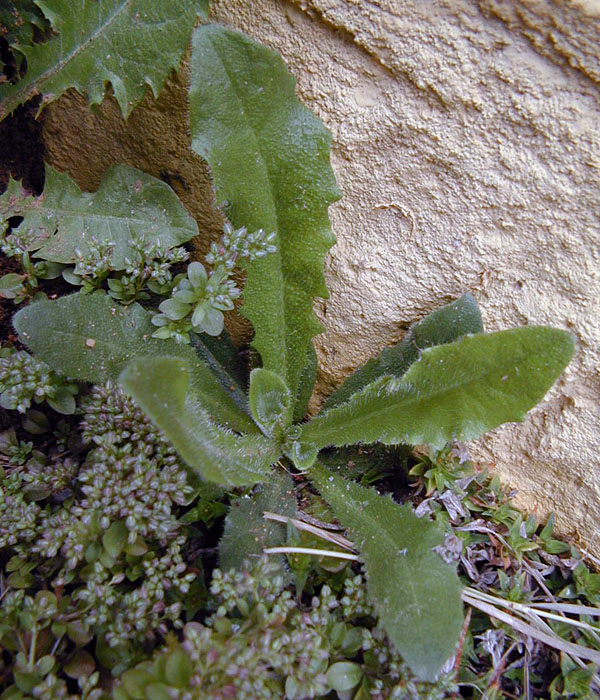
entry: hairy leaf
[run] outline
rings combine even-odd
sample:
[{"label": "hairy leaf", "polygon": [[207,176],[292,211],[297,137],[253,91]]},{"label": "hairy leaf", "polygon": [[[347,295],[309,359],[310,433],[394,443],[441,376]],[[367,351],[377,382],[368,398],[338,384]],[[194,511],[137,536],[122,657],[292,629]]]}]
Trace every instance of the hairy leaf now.
[{"label": "hairy leaf", "polygon": [[437,523],[416,517],[409,503],[400,507],[389,496],[383,497],[373,489],[360,486],[329,471],[317,462],[312,468],[310,476],[342,525],[348,529],[365,565],[367,576],[367,591],[386,633],[418,677],[424,680],[433,681],[452,652],[458,639],[462,621],[461,591],[456,568],[446,563],[433,548],[444,545],[444,533]]},{"label": "hairy leaf", "polygon": [[265,480],[269,474],[271,465],[280,455],[274,442],[261,436],[238,436],[212,422],[193,392],[188,391],[190,377],[187,363],[179,358],[169,357],[138,357],[128,364],[118,379],[125,390],[164,433],[185,462],[205,480],[225,486],[249,485]]},{"label": "hairy leaf", "polygon": [[[232,568],[241,569],[244,560],[249,560],[262,553],[263,549],[284,544],[286,539],[286,527],[280,523],[263,519],[263,513],[268,510],[290,518],[296,517],[297,507],[293,481],[289,475],[279,468],[270,473],[268,480],[262,484],[257,485],[251,497],[241,497],[233,501],[225,521],[224,532],[219,547],[219,566],[224,572]],[[281,560],[286,570],[285,559],[282,555]]]},{"label": "hairy leaf", "polygon": [[370,384],[344,404],[329,410],[302,427],[301,443],[322,447],[362,442],[429,444],[439,448],[449,441],[474,439],[505,422],[523,420],[527,411],[539,402],[571,359],[574,349],[574,339],[568,332],[546,327],[523,327],[490,334],[467,335],[455,342],[426,349],[401,378],[384,377]]},{"label": "hairy leaf", "polygon": [[17,231],[27,231],[28,250],[35,251],[37,257],[65,264],[77,262],[77,250],[83,255],[89,252],[90,240],[93,236],[99,243],[115,243],[110,258],[112,267],[118,271],[126,267],[125,258],[136,259],[136,254],[131,245],[131,240],[159,241],[162,249],[171,248],[186,242],[199,233],[194,220],[187,212],[173,191],[163,182],[129,166],[121,165],[112,166],[105,175],[96,193],[83,193],[70,177],[46,165],[45,191],[38,198],[23,192],[19,184],[11,179],[7,190],[0,198],[0,216],[5,219],[15,216],[24,217]]},{"label": "hairy leaf", "polygon": [[281,375],[295,399],[310,339],[321,330],[312,311],[314,296],[327,296],[322,269],[325,256],[333,241],[326,208],[339,197],[329,161],[330,136],[318,119],[296,99],[294,89],[295,83],[278,54],[240,34],[216,25],[205,25],[195,30],[192,42],[190,101],[190,121],[193,149],[210,163],[219,205],[225,206],[229,217],[235,226],[247,226],[249,230],[264,229],[267,233],[276,232],[276,253],[249,263],[242,311],[252,322],[256,332],[254,345],[260,353],[265,368]]},{"label": "hairy leaf", "polygon": [[316,379],[318,367],[317,357],[312,340],[309,344],[305,366],[300,378],[294,410],[293,423],[301,422],[304,418],[308,409],[308,405],[313,391]]},{"label": "hairy leaf", "polygon": [[401,342],[394,346],[386,348],[377,356],[355,371],[335,393],[331,395],[324,405],[324,410],[340,405],[367,385],[386,375],[401,377],[418,358],[422,350],[438,345],[450,343],[465,335],[483,332],[483,325],[479,309],[475,300],[469,293],[465,293],[461,298],[436,310],[417,323],[413,324]]},{"label": "hairy leaf", "polygon": [[[290,392],[282,378],[273,372],[262,368],[256,368],[251,373],[250,377],[249,398],[250,408],[255,420],[263,432],[270,437],[281,437],[281,432],[290,425],[292,417],[291,412],[292,401]],[[276,435],[279,430],[280,436]]]},{"label": "hairy leaf", "polygon": [[172,69],[177,69],[197,16],[206,17],[207,0],[106,0],[99,1],[71,0],[36,1],[37,4],[51,21],[59,35],[44,44],[18,47],[27,58],[27,74],[17,83],[0,85],[0,120],[35,94],[44,94],[43,105],[54,100],[71,87],[87,95],[91,104],[100,103],[104,97],[106,85],[110,82],[115,97],[125,118],[129,115],[133,108],[145,95],[148,85],[156,97]]},{"label": "hairy leaf", "polygon": [[20,310],[12,320],[22,342],[55,370],[67,376],[95,383],[103,382],[109,379],[116,380],[129,361],[138,356],[167,355],[185,360],[190,367],[192,382],[190,390],[215,421],[234,430],[242,432],[259,432],[252,419],[237,406],[228,390],[224,388],[190,346],[178,344],[174,341],[152,338],[154,327],[150,320],[151,314],[135,303],[125,307],[115,303],[103,291],[91,295],[73,294],[54,301],[38,301]]}]

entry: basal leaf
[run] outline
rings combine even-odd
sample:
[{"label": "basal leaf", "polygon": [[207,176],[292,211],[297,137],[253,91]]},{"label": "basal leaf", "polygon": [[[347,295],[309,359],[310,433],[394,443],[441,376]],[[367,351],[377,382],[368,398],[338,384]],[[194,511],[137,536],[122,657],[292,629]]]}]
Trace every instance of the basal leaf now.
[{"label": "basal leaf", "polygon": [[325,255],[334,241],[326,210],[339,196],[329,161],[330,136],[319,120],[297,100],[294,90],[295,82],[276,53],[240,34],[216,25],[204,25],[194,32],[192,43],[190,100],[190,121],[193,149],[210,163],[219,204],[225,207],[232,224],[276,233],[276,253],[248,264],[243,312],[255,326],[254,345],[261,355],[264,368],[279,373],[295,398],[310,339],[321,330],[312,311],[314,296],[327,296],[322,269]]},{"label": "basal leaf", "polygon": [[54,0],[50,3],[39,0],[35,2],[49,18],[59,35],[45,43],[17,47],[27,57],[27,73],[17,84],[0,84],[0,121],[18,106],[37,93],[44,96],[42,104],[55,100],[70,87],[87,96],[91,104],[100,103],[104,97],[106,85],[111,83],[114,95],[125,118],[144,96],[148,85],[156,97],[171,70],[177,69],[197,17],[206,17],[207,0],[108,0],[90,2],[86,0]]},{"label": "basal leaf", "polygon": [[26,46],[32,44],[33,40],[34,25],[43,30],[47,29],[49,24],[40,10],[32,0],[19,0],[19,2],[10,2],[0,4],[0,37],[5,38],[10,48],[16,48],[20,45]]},{"label": "basal leaf", "polygon": [[214,421],[240,432],[259,432],[251,418],[237,405],[228,391],[219,382],[208,367],[195,353],[191,347],[168,340],[152,338],[154,327],[150,320],[151,314],[135,303],[125,307],[113,302],[103,291],[91,295],[77,294],[62,297],[55,301],[38,301],[20,310],[12,320],[22,342],[55,370],[66,376],[98,384],[109,379],[116,380],[123,369],[134,357],[164,355],[183,359],[189,364],[191,375],[191,391]]},{"label": "basal leaf", "polygon": [[[233,501],[225,521],[224,532],[219,547],[219,567],[225,571],[234,568],[241,569],[244,560],[249,560],[262,553],[265,548],[284,544],[286,539],[286,526],[263,518],[263,513],[268,510],[290,518],[296,517],[297,506],[294,491],[294,484],[289,474],[279,468],[271,472],[267,481],[256,486],[251,497],[241,497]],[[282,563],[285,567],[285,560],[282,556]]]},{"label": "basal leaf", "polygon": [[294,409],[293,423],[297,423],[303,420],[307,412],[310,399],[312,395],[316,379],[318,367],[318,362],[316,353],[313,342],[310,341],[304,368],[300,378]]},{"label": "basal leaf", "polygon": [[302,427],[301,442],[318,448],[333,445],[380,442],[387,444],[429,444],[439,448],[449,441],[474,439],[503,423],[523,420],[527,411],[539,402],[571,359],[574,349],[574,339],[568,332],[546,327],[525,327],[489,334],[467,335],[455,342],[426,349],[401,378],[384,377],[370,384],[343,404],[324,413]]},{"label": "basal leaf", "polygon": [[399,506],[389,496],[383,497],[373,489],[360,486],[329,471],[317,462],[311,469],[310,476],[342,525],[348,529],[366,569],[368,595],[379,616],[380,624],[416,675],[423,680],[433,681],[452,652],[457,641],[462,623],[462,609],[460,585],[455,567],[445,563],[439,554],[432,549],[444,544],[444,533],[436,523],[416,516],[409,504]]},{"label": "basal leaf", "polygon": [[184,461],[205,480],[225,486],[249,485],[266,480],[270,473],[272,464],[280,455],[274,442],[262,436],[238,436],[212,422],[203,407],[189,390],[189,371],[186,361],[173,357],[139,357],[130,362],[118,379],[126,391],[165,434]]},{"label": "basal leaf", "polygon": [[282,378],[273,372],[262,368],[257,368],[252,371],[250,376],[249,397],[250,409],[255,420],[265,435],[272,437],[281,437],[282,432],[290,425],[292,417],[291,412],[292,399],[290,392]]},{"label": "basal leaf", "polygon": [[23,192],[17,182],[10,180],[8,189],[0,198],[0,216],[5,219],[15,216],[24,217],[17,231],[25,231],[29,250],[41,258],[67,264],[77,262],[76,250],[85,255],[89,250],[90,239],[94,237],[100,243],[114,242],[114,248],[110,257],[112,267],[118,271],[126,267],[125,258],[136,259],[136,254],[131,245],[131,240],[159,241],[162,250],[183,244],[198,234],[197,225],[167,184],[136,169],[123,165],[112,166],[105,175],[96,193],[82,192],[70,177],[46,165],[45,191],[38,198]]},{"label": "basal leaf", "polygon": [[324,405],[325,410],[340,405],[367,385],[385,375],[400,377],[406,372],[412,363],[418,359],[420,352],[426,348],[452,342],[464,335],[483,332],[483,325],[479,309],[475,300],[469,293],[465,293],[461,298],[436,310],[412,326],[401,342],[394,346],[386,348],[377,356],[355,371],[334,394],[330,396]]}]

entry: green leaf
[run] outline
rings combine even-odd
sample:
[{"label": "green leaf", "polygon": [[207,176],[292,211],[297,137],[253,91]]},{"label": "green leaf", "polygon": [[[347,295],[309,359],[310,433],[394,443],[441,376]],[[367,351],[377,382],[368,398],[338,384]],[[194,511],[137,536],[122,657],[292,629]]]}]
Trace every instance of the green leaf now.
[{"label": "green leaf", "polygon": [[172,340],[163,340],[152,338],[154,327],[151,322],[151,314],[135,303],[125,307],[115,303],[103,291],[88,295],[79,293],[59,298],[55,301],[42,301],[34,303],[19,311],[13,318],[13,323],[23,343],[55,370],[67,376],[93,383],[102,383],[109,379],[116,380],[129,361],[136,357],[166,355],[183,359],[187,362],[191,372],[191,392],[215,422],[240,432],[259,432],[253,420],[237,406],[230,392],[224,388],[190,346],[179,344]]},{"label": "green leaf", "polygon": [[331,665],[327,671],[326,676],[328,686],[337,692],[346,692],[358,685],[362,677],[362,670],[360,665],[356,663],[345,661],[341,661]]},{"label": "green leaf", "polygon": [[7,190],[0,198],[0,216],[5,219],[15,216],[25,217],[18,230],[27,230],[28,249],[41,258],[67,264],[77,262],[76,250],[85,256],[89,251],[92,236],[101,244],[113,242],[114,248],[110,256],[112,269],[119,270],[126,268],[125,258],[136,259],[137,254],[131,245],[131,240],[159,241],[161,248],[166,249],[183,244],[198,234],[198,228],[194,220],[187,212],[173,191],[163,182],[129,166],[117,165],[110,167],[95,193],[82,192],[70,177],[47,165],[44,193],[38,197],[25,193],[18,182],[11,179]]},{"label": "green leaf", "polygon": [[300,378],[297,395],[294,407],[293,423],[300,423],[304,418],[308,409],[308,405],[314,389],[318,367],[317,357],[312,340],[309,344],[305,366]]},{"label": "green leaf", "polygon": [[[274,512],[293,519],[296,515],[297,508],[293,482],[289,474],[280,469],[271,471],[268,481],[255,487],[251,498],[243,497],[233,501],[225,521],[224,533],[219,546],[219,566],[224,572],[232,568],[241,569],[244,561],[249,560],[262,553],[265,548],[284,544],[286,540],[286,528],[283,524],[263,519],[264,511]],[[285,567],[285,559],[282,555],[281,560]]]},{"label": "green leaf", "polygon": [[19,46],[23,45],[26,46],[32,44],[33,40],[34,26],[44,31],[49,27],[49,24],[40,10],[32,0],[19,0],[19,2],[3,3],[0,6],[0,37],[4,38],[11,48],[19,50]]},{"label": "green leaf", "polygon": [[459,636],[462,620],[461,588],[455,568],[447,564],[432,548],[444,544],[444,533],[440,526],[432,521],[417,517],[409,504],[399,506],[389,496],[383,497],[373,489],[360,486],[332,473],[317,462],[311,470],[310,476],[342,525],[348,529],[366,567],[368,595],[379,616],[380,624],[416,675],[423,680],[433,681],[452,652]]},{"label": "green leaf", "polygon": [[279,438],[284,430],[290,425],[292,417],[291,412],[291,405],[292,401],[290,391],[281,377],[273,372],[262,368],[257,368],[250,373],[249,400],[250,408],[255,420],[266,436]]},{"label": "green leaf", "polygon": [[219,205],[226,207],[229,218],[235,227],[246,226],[249,230],[264,229],[267,233],[276,232],[276,253],[248,263],[243,312],[253,324],[256,332],[254,346],[261,354],[263,367],[281,375],[295,399],[310,339],[322,330],[313,313],[314,296],[327,297],[322,268],[325,255],[334,241],[327,214],[327,207],[339,197],[329,161],[330,136],[318,119],[295,97],[295,81],[285,67],[279,55],[240,34],[216,25],[204,25],[195,30],[192,41],[190,100],[190,122],[193,149],[210,163]]},{"label": "green leaf", "polygon": [[469,293],[465,293],[461,298],[436,310],[417,323],[413,324],[401,342],[391,347],[386,348],[377,356],[355,371],[334,394],[330,396],[322,409],[327,410],[346,402],[350,397],[372,382],[386,375],[401,377],[418,358],[422,350],[429,347],[450,343],[465,335],[483,332],[483,325],[479,309],[475,300]]},{"label": "green leaf", "polygon": [[33,95],[40,94],[45,95],[41,106],[57,99],[69,88],[76,88],[81,94],[86,93],[91,105],[102,102],[107,84],[112,85],[114,95],[125,118],[144,96],[148,85],[156,98],[171,70],[177,69],[197,16],[206,17],[207,0],[103,0],[99,2],[88,2],[84,0],[54,0],[50,3],[38,0],[37,4],[49,18],[58,35],[45,43],[18,47],[27,59],[27,71],[25,77],[15,84],[0,84],[0,120]]},{"label": "green leaf", "polygon": [[505,422],[522,421],[528,411],[540,401],[571,359],[574,349],[574,338],[565,331],[544,327],[525,327],[488,334],[467,335],[453,343],[425,349],[402,378],[384,377],[370,384],[344,404],[329,410],[302,427],[301,442],[320,448],[329,445],[381,442],[388,444],[429,444],[437,448],[452,440],[472,440]]},{"label": "green leaf", "polygon": [[205,480],[221,485],[230,486],[250,485],[265,480],[270,472],[270,465],[278,459],[280,455],[275,442],[261,436],[238,436],[213,423],[202,406],[188,390],[189,382],[188,364],[184,361],[173,357],[145,357],[134,359],[120,375],[120,382],[126,391],[165,434],[185,462]]},{"label": "green leaf", "polygon": [[102,543],[104,548],[112,558],[116,559],[120,554],[127,543],[128,539],[128,529],[123,521],[117,521],[112,523],[108,529],[104,534],[102,538]]}]

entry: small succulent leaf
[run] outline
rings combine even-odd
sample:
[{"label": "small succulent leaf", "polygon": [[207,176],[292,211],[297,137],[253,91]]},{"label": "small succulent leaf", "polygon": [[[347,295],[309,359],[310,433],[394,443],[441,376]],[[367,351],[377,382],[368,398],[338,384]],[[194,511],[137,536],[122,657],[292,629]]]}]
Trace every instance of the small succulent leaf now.
[{"label": "small succulent leaf", "polygon": [[271,464],[281,456],[274,442],[261,436],[239,436],[213,423],[204,409],[189,391],[189,375],[188,364],[182,359],[171,357],[143,357],[134,359],[121,374],[119,380],[125,390],[164,433],[187,465],[204,480],[228,487],[250,485],[263,481],[269,476]]},{"label": "small succulent leaf", "polygon": [[[283,524],[264,519],[262,514],[266,511],[273,512],[291,518],[296,517],[297,507],[293,482],[289,474],[279,468],[270,473],[267,481],[256,486],[251,498],[243,497],[233,500],[228,514],[225,520],[224,532],[219,547],[219,566],[224,572],[232,568],[241,569],[245,560],[251,560],[262,553],[263,549],[284,544],[286,540],[286,528]],[[285,559],[282,555],[281,561],[286,571]]]},{"label": "small succulent leaf", "polygon": [[133,357],[164,355],[181,358],[188,363],[191,373],[191,392],[215,422],[239,432],[259,433],[258,429],[248,414],[240,408],[208,367],[190,346],[178,343],[173,340],[152,338],[154,327],[151,321],[152,315],[135,302],[126,307],[113,302],[103,291],[88,295],[79,293],[62,297],[55,301],[41,301],[33,303],[18,312],[13,318],[13,323],[22,342],[56,371],[66,376],[94,383],[115,380]]},{"label": "small succulent leaf", "polygon": [[42,106],[59,98],[67,89],[72,88],[87,96],[91,104],[99,104],[105,95],[106,85],[110,83],[115,97],[125,118],[144,96],[149,86],[156,98],[171,71],[177,69],[189,41],[191,31],[198,16],[206,18],[208,0],[103,0],[99,2],[87,2],[83,0],[52,0],[52,3],[36,3],[45,10],[51,11],[51,21],[59,35],[44,43],[17,47],[27,57],[27,70],[25,76],[15,84],[5,83],[0,86],[0,120],[34,95],[43,94]]},{"label": "small succulent leaf", "polygon": [[295,96],[295,81],[277,54],[243,35],[220,26],[208,24],[195,29],[192,41],[190,98],[190,123],[193,150],[207,160],[211,168],[219,204],[225,207],[233,226],[275,233],[276,253],[245,263],[247,274],[242,311],[255,327],[254,347],[260,352],[264,368],[281,374],[295,401],[309,340],[322,330],[313,313],[313,297],[327,295],[322,268],[325,255],[334,241],[327,214],[328,206],[339,197],[329,160],[330,135],[320,122]]},{"label": "small succulent leaf", "polygon": [[540,401],[569,362],[574,352],[574,338],[566,331],[545,327],[524,327],[488,334],[467,335],[452,343],[425,349],[402,377],[383,377],[368,385],[345,403],[318,416],[311,422],[302,426],[301,442],[311,443],[320,448],[330,445],[382,442],[386,444],[429,444],[438,449],[451,440],[471,440],[506,422],[522,421],[528,411]]},{"label": "small succulent leaf", "polygon": [[327,671],[326,676],[328,686],[337,692],[345,693],[351,690],[358,685],[362,677],[362,670],[360,665],[354,662],[340,661],[331,665]]},{"label": "small succulent leaf", "polygon": [[363,487],[326,469],[317,462],[310,471],[310,477],[342,525],[347,528],[365,566],[367,577],[367,592],[379,616],[380,623],[393,643],[417,676],[424,680],[433,681],[452,652],[458,639],[462,622],[461,588],[455,567],[446,563],[432,548],[444,544],[444,532],[437,523],[416,516],[409,504],[399,506],[388,496],[382,496],[373,489]]},{"label": "small succulent leaf", "polygon": [[207,334],[214,337],[218,336],[222,332],[224,325],[224,316],[222,312],[208,304],[206,306],[206,311],[203,319],[201,325],[202,330]]},{"label": "small succulent leaf", "polygon": [[417,323],[413,324],[402,341],[395,345],[384,349],[378,356],[370,360],[348,377],[342,386],[328,398],[322,409],[327,410],[346,402],[350,397],[372,382],[386,375],[401,377],[418,358],[421,352],[427,348],[452,342],[467,334],[483,333],[483,325],[479,309],[475,300],[469,293],[465,293],[461,298],[436,310]]},{"label": "small succulent leaf", "polygon": [[112,558],[116,559],[120,554],[127,543],[129,531],[123,521],[114,521],[102,537],[102,543],[104,548]]},{"label": "small succulent leaf", "polygon": [[257,368],[250,373],[249,400],[251,412],[256,422],[264,433],[270,437],[274,437],[278,429],[280,433],[290,425],[292,417],[292,403],[291,394],[283,379],[273,372],[262,368]]},{"label": "small succulent leaf", "polygon": [[197,261],[193,261],[188,265],[187,272],[188,277],[193,287],[196,289],[204,290],[208,279],[206,271],[203,265]]},{"label": "small succulent leaf", "polygon": [[294,409],[293,423],[300,423],[304,418],[308,409],[308,405],[314,388],[318,367],[317,355],[315,351],[313,342],[311,341],[308,347],[306,362],[300,378]]},{"label": "small succulent leaf", "polygon": [[163,250],[183,244],[198,234],[197,225],[167,184],[140,171],[125,165],[114,165],[107,171],[96,193],[82,192],[69,176],[46,165],[45,189],[40,197],[33,196],[23,191],[19,183],[11,179],[7,190],[0,198],[0,217],[4,219],[15,216],[23,216],[20,230],[27,230],[30,238],[28,249],[38,257],[60,263],[69,264],[77,262],[77,250],[84,256],[89,252],[92,237],[102,246],[112,241],[114,247],[109,255],[111,267],[117,271],[126,268],[125,258],[136,259],[138,255],[131,245],[132,240],[158,241]]}]

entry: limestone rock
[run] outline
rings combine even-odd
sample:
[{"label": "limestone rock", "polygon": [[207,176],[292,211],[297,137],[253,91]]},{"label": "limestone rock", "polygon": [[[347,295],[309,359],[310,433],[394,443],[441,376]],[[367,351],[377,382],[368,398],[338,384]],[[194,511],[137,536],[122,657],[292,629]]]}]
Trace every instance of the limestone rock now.
[{"label": "limestone rock", "polygon": [[[563,378],[524,424],[501,427],[471,448],[478,460],[493,462],[504,479],[518,490],[517,503],[544,516],[554,509],[562,533],[575,533],[590,548],[600,543],[600,477],[597,429],[600,392],[599,196],[600,186],[600,3],[544,0],[432,0],[425,2],[402,0],[212,0],[213,19],[235,27],[279,51],[298,80],[298,94],[333,132],[332,164],[345,197],[329,211],[338,241],[326,265],[331,298],[316,305],[327,331],[318,339],[320,373],[313,408],[352,370],[386,345],[399,339],[411,322],[468,290],[479,300],[488,331],[523,324],[547,324],[571,330],[578,338],[578,353]],[[126,162],[169,180],[191,212],[215,235],[220,227],[219,214],[212,209],[206,167],[188,148],[184,70],[168,84],[157,102],[147,99],[124,124],[109,99],[95,116],[71,93],[48,108],[45,129],[50,162],[70,172],[81,185],[93,189],[110,162]]]}]

